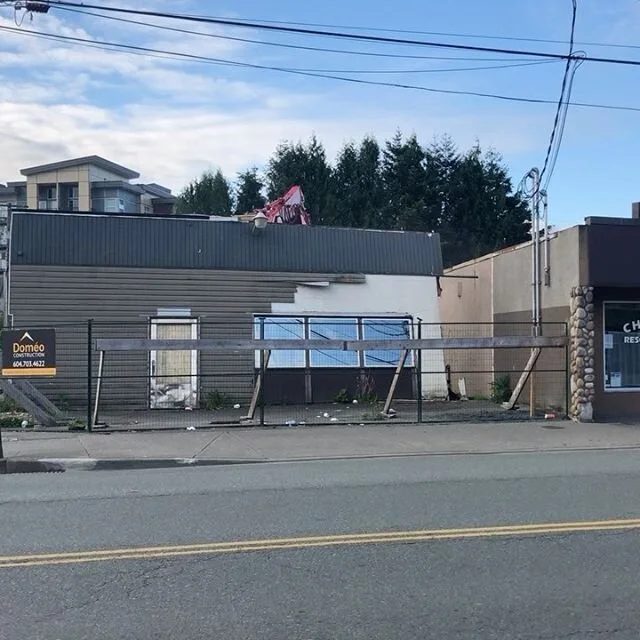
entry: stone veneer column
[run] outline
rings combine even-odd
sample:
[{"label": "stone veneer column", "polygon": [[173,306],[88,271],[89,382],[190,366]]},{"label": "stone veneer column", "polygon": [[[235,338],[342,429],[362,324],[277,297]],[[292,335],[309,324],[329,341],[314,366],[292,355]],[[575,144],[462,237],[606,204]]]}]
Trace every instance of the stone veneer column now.
[{"label": "stone veneer column", "polygon": [[593,418],[593,402],[595,390],[595,339],[594,304],[593,287],[579,286],[572,288],[571,293],[569,331],[569,346],[570,388],[569,417],[577,422],[590,422]]}]

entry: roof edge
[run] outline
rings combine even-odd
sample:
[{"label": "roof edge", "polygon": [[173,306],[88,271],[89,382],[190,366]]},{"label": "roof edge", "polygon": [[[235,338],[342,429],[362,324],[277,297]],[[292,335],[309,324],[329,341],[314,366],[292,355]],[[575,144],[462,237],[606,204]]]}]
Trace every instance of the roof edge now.
[{"label": "roof edge", "polygon": [[103,169],[117,174],[127,179],[136,179],[140,177],[140,173],[96,155],[91,155],[58,162],[24,168],[20,171],[21,175],[27,176],[84,165],[93,165]]}]

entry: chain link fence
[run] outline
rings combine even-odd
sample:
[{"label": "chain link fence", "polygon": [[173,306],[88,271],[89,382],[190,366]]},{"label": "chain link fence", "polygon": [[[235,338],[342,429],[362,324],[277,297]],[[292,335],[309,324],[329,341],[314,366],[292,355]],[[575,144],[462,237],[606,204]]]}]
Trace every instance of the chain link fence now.
[{"label": "chain link fence", "polygon": [[[544,348],[513,409],[504,409],[531,356],[531,347],[451,348],[457,339],[465,338],[470,345],[478,338],[531,337],[531,324],[419,324],[408,318],[378,318],[347,316],[338,318],[249,318],[233,325],[195,318],[156,318],[149,321],[112,323],[89,321],[40,326],[56,329],[57,376],[30,380],[34,388],[64,414],[63,427],[128,430],[149,429],[190,429],[247,425],[276,426],[383,423],[390,420],[407,423],[535,419],[550,413],[559,418],[567,414],[567,352],[562,342]],[[439,340],[437,348],[415,349],[384,348],[384,341],[421,340]],[[565,338],[567,331],[564,323],[547,323],[540,328],[543,336]],[[295,341],[284,349],[256,350],[257,341]],[[199,341],[198,348],[163,349],[156,346],[171,341]],[[19,415],[19,410],[5,392],[0,414]],[[336,340],[352,346],[361,341],[372,348],[335,349]],[[295,348],[298,340],[307,348]]]}]

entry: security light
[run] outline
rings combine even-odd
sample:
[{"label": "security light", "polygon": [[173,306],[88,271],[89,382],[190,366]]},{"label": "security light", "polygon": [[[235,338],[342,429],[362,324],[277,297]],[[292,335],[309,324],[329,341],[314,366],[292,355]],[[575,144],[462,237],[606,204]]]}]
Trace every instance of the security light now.
[{"label": "security light", "polygon": [[252,221],[255,229],[258,231],[261,231],[265,229],[268,223],[268,219],[264,213],[260,211],[254,217]]}]

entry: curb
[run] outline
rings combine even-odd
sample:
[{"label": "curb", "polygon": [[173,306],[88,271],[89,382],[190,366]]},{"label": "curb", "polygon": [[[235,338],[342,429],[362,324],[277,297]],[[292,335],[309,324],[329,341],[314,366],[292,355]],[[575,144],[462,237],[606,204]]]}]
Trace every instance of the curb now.
[{"label": "curb", "polygon": [[320,461],[363,460],[416,457],[503,455],[516,455],[546,453],[623,451],[640,451],[640,445],[618,445],[612,446],[546,448],[527,448],[508,450],[463,451],[457,450],[442,451],[343,455],[318,457],[235,459],[158,458],[127,458],[105,459],[76,458],[26,459],[0,459],[0,474],[18,474],[75,471],[108,471],[180,468],[283,463],[294,463]]},{"label": "curb", "polygon": [[67,471],[109,471],[178,468],[204,466],[236,465],[253,463],[270,462],[269,460],[225,459],[205,459],[201,460],[189,458],[134,459],[129,458],[117,459],[103,459],[71,458],[69,459],[8,459],[0,460],[0,474],[59,473]]}]

